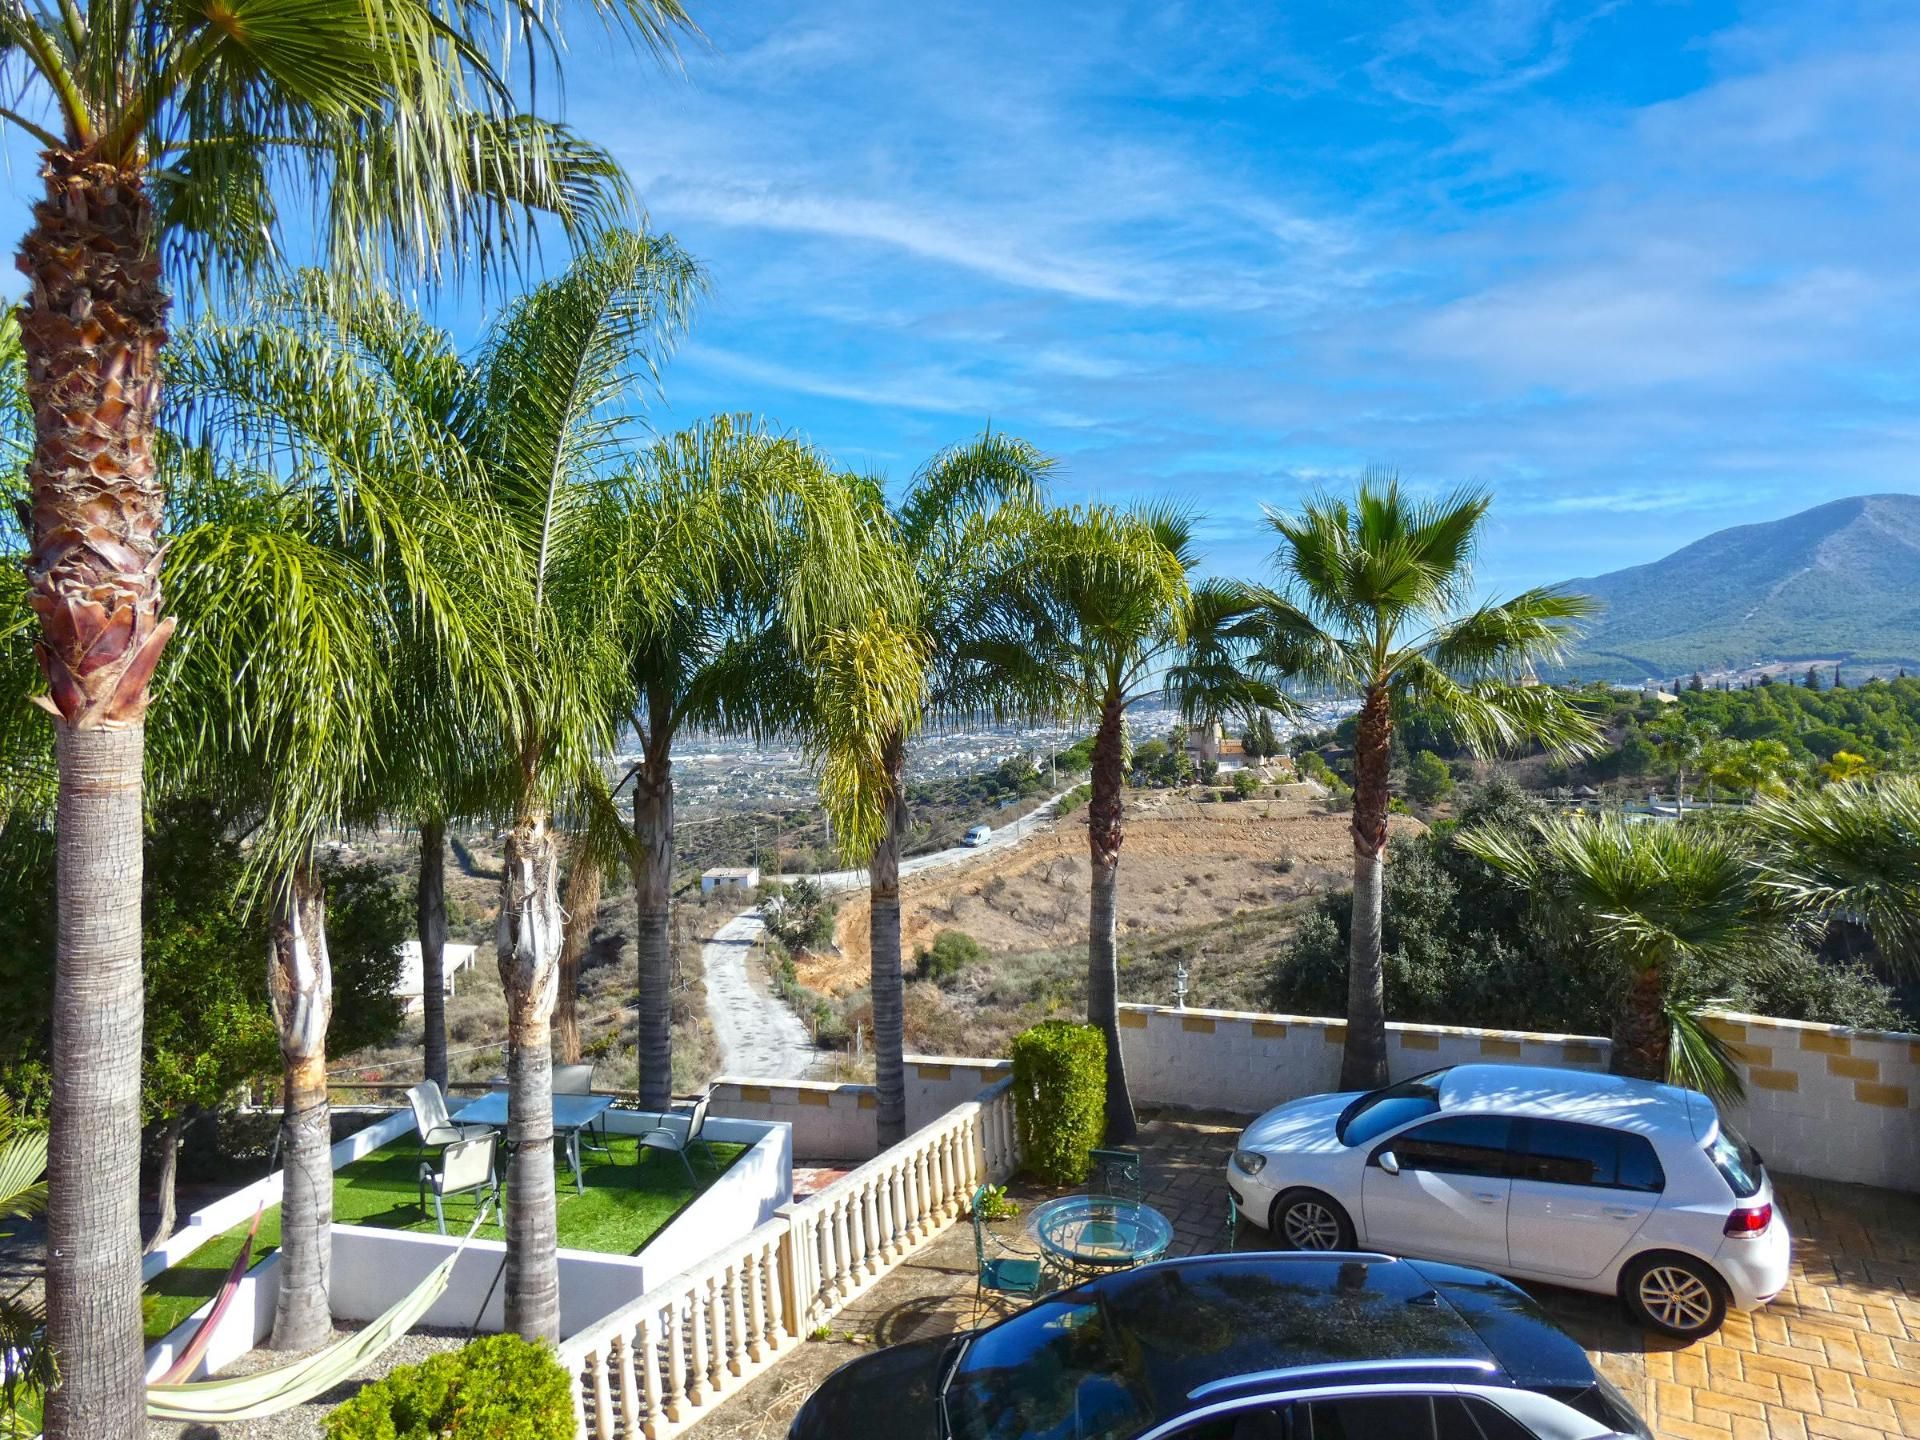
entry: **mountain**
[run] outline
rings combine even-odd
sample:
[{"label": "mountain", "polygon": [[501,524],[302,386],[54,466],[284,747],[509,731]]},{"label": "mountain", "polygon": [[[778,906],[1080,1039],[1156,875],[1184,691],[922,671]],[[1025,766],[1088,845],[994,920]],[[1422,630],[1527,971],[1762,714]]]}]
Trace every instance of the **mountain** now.
[{"label": "mountain", "polygon": [[1564,589],[1592,596],[1604,606],[1562,668],[1571,676],[1626,681],[1780,661],[1842,659],[1861,664],[1920,666],[1920,494],[1880,494],[1833,501],[1777,521],[1723,529],[1650,564],[1565,582]]}]

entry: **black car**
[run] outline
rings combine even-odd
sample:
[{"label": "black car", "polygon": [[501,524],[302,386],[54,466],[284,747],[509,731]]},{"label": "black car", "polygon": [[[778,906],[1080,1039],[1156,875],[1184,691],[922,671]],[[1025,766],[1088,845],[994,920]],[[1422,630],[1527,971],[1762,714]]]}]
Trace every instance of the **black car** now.
[{"label": "black car", "polygon": [[1588,1440],[1625,1435],[1651,1440],[1651,1432],[1578,1347],[1512,1283],[1478,1270],[1374,1254],[1305,1253],[1207,1256],[1150,1264],[1065,1290],[990,1328],[896,1346],[853,1361],[828,1377],[792,1422],[788,1440],[1236,1440]]}]

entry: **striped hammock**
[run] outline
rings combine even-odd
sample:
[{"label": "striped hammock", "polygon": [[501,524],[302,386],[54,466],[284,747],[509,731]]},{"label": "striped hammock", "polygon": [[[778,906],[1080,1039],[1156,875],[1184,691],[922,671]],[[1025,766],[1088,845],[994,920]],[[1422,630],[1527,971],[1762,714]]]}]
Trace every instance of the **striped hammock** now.
[{"label": "striped hammock", "polygon": [[[362,1329],[290,1364],[247,1375],[186,1382],[153,1382],[147,1386],[147,1416],[152,1419],[189,1423],[215,1424],[265,1418],[309,1401],[351,1378],[402,1338],[427,1312],[447,1289],[453,1268],[474,1232],[470,1230],[459,1246],[410,1292]],[[204,1328],[195,1345],[209,1332]]]}]

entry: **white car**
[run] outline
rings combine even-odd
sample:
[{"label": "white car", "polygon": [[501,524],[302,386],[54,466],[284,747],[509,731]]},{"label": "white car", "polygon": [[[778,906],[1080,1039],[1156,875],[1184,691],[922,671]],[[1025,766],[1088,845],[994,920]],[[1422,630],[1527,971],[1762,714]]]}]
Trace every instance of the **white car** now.
[{"label": "white car", "polygon": [[977,824],[966,830],[962,841],[963,845],[970,847],[984,846],[990,838],[992,833],[991,827],[984,824]]},{"label": "white car", "polygon": [[1241,1211],[1289,1249],[1367,1249],[1478,1266],[1516,1277],[1620,1296],[1635,1319],[1669,1335],[1695,1339],[1719,1328],[1728,1307],[1753,1310],[1774,1298],[1788,1283],[1791,1239],[1758,1153],[1721,1120],[1709,1098],[1684,1088],[1602,1074],[1543,1067],[1470,1064],[1435,1071],[1376,1091],[1313,1096],[1275,1108],[1247,1127],[1228,1165],[1228,1181]]}]

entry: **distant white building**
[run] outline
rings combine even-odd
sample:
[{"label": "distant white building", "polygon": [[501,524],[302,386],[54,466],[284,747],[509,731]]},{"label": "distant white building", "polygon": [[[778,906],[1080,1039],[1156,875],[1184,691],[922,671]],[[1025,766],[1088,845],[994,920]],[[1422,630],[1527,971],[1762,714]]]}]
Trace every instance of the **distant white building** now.
[{"label": "distant white building", "polygon": [[760,869],[756,866],[741,867],[714,867],[704,872],[701,878],[701,888],[703,895],[726,889],[746,890],[758,888],[761,878]]},{"label": "distant white building", "polygon": [[[422,1008],[424,992],[422,951],[419,940],[404,941],[399,950],[402,968],[393,993],[400,998],[407,1013],[414,1013]],[[447,995],[455,994],[457,974],[475,964],[477,953],[476,945],[448,943],[443,946],[443,988]]]}]

